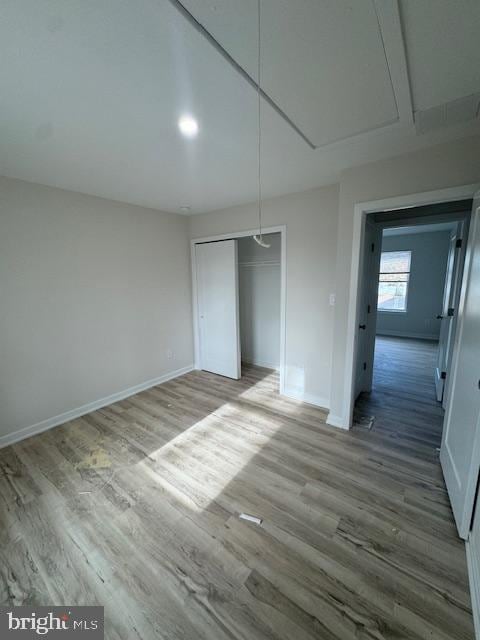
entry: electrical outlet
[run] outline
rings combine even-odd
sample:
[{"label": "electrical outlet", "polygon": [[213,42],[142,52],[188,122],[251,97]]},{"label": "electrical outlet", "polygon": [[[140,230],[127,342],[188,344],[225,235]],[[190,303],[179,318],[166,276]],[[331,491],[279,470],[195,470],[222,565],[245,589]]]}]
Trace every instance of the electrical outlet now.
[{"label": "electrical outlet", "polygon": [[166,353],[167,357],[167,359],[173,359],[174,355],[172,350],[171,349],[167,349]]},{"label": "electrical outlet", "polygon": [[335,293],[331,293],[329,296],[329,305],[331,306],[335,306],[336,298],[336,297]]}]

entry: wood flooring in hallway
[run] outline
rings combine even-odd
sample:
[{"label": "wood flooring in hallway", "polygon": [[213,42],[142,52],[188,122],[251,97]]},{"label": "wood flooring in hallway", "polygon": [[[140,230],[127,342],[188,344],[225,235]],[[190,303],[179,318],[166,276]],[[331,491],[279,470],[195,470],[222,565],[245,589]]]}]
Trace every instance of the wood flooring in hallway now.
[{"label": "wood flooring in hallway", "polygon": [[417,339],[377,336],[375,347],[373,386],[371,394],[361,394],[355,406],[365,415],[375,416],[373,430],[387,436],[408,443],[424,446],[423,455],[436,457],[436,448],[440,448],[444,413],[440,403],[436,399],[434,377],[438,345],[436,342]]}]

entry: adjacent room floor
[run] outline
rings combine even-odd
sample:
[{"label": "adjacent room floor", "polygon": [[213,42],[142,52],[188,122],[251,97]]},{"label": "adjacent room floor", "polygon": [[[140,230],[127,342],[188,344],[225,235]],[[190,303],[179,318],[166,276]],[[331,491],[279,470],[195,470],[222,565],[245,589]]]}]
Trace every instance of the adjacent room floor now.
[{"label": "adjacent room floor", "polygon": [[441,404],[436,399],[434,376],[438,346],[438,342],[417,339],[377,336],[376,341],[372,392],[368,394],[361,394],[356,404],[356,416],[374,418],[372,429],[410,446],[417,445],[424,447],[423,455],[436,459],[441,442],[444,413]]},{"label": "adjacent room floor", "polygon": [[[399,392],[379,391],[390,355],[380,355],[374,406],[383,410],[382,429],[344,431],[324,425],[324,411],[278,396],[277,374],[250,366],[238,382],[202,372],[191,373],[0,451],[1,601],[13,604],[104,604],[107,638],[178,639],[320,639],[396,638],[448,640],[474,638],[464,548],[457,537],[434,446],[438,441],[436,418],[411,382],[400,358],[396,367],[403,377]],[[261,526],[238,519],[243,512],[262,518]]]}]

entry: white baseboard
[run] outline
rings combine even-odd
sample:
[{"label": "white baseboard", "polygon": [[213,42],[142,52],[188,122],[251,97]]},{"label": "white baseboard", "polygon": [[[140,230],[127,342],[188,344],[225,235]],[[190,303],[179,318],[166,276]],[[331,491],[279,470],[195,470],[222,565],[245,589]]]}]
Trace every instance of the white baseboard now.
[{"label": "white baseboard", "polygon": [[347,430],[350,428],[343,417],[329,413],[326,421],[328,425]]},{"label": "white baseboard", "polygon": [[242,357],[242,362],[248,364],[274,370],[279,372],[279,365],[268,362],[255,359],[248,357]]},{"label": "white baseboard", "polygon": [[476,554],[474,545],[470,541],[466,541],[466,552],[469,581],[471,597],[472,609],[475,631],[475,636],[477,640],[480,640],[480,559]]},{"label": "white baseboard", "polygon": [[439,336],[434,334],[426,334],[410,332],[399,331],[389,330],[377,330],[376,336],[399,337],[418,339],[432,340],[437,341],[439,340]]},{"label": "white baseboard", "polygon": [[194,366],[190,365],[139,384],[111,395],[81,406],[53,417],[4,435],[0,437],[0,449],[52,428],[119,401],[152,387],[163,383],[192,371]]},{"label": "white baseboard", "polygon": [[286,387],[281,394],[287,397],[305,402],[321,408],[328,411],[329,405],[329,399],[324,397],[317,396],[313,394],[306,392],[300,390],[292,387]]}]

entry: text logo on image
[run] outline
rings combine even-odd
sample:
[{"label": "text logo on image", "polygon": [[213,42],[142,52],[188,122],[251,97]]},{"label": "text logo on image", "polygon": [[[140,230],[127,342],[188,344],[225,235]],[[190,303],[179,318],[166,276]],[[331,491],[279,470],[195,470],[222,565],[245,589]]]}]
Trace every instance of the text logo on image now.
[{"label": "text logo on image", "polygon": [[30,640],[34,638],[54,638],[58,640],[73,638],[80,640],[104,640],[104,608],[100,606],[69,606],[65,607],[29,606],[7,607],[2,606],[0,610],[0,638],[14,638],[18,640]]}]

